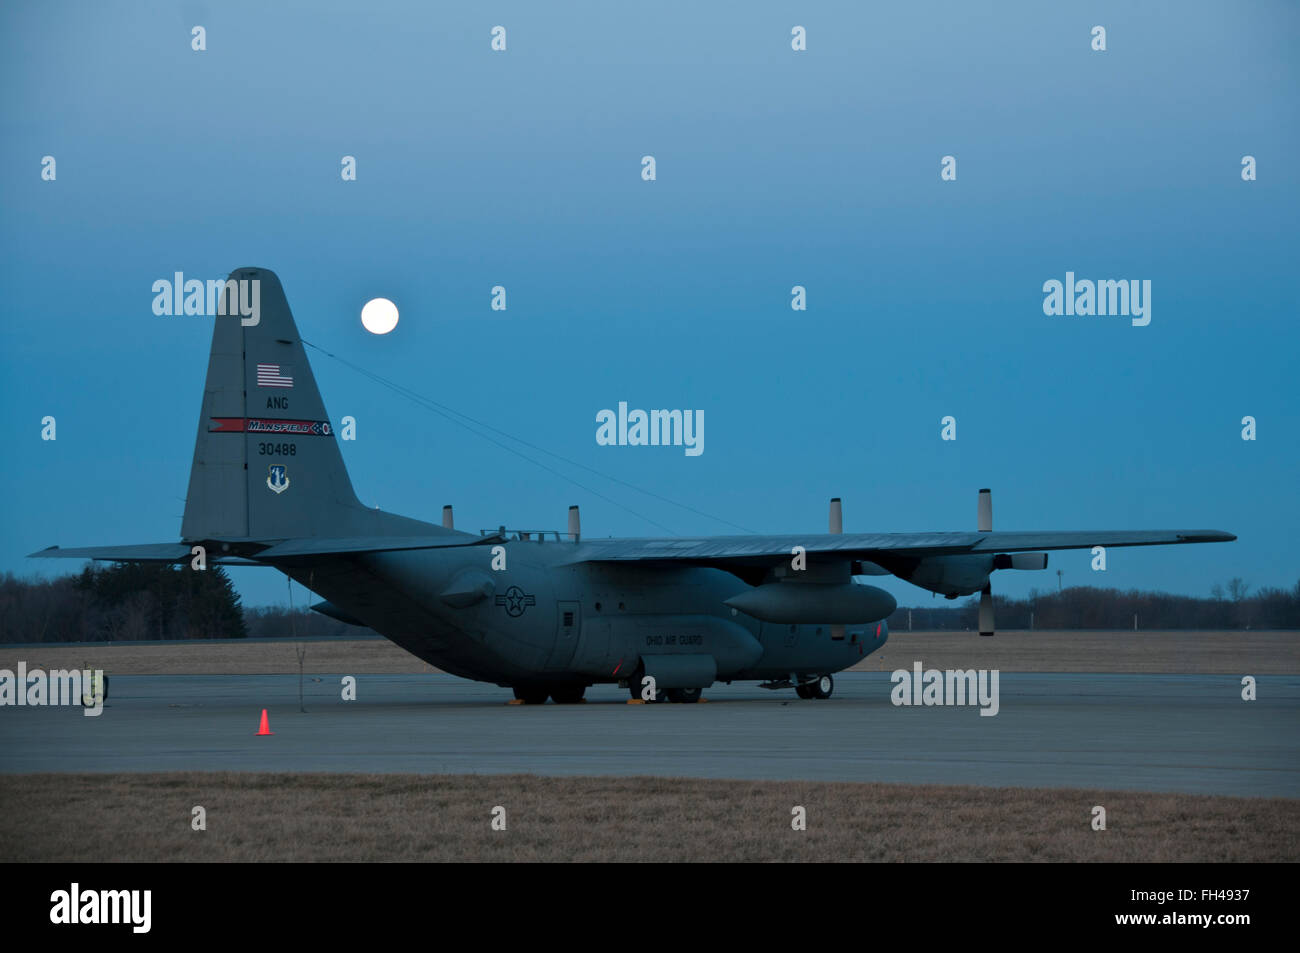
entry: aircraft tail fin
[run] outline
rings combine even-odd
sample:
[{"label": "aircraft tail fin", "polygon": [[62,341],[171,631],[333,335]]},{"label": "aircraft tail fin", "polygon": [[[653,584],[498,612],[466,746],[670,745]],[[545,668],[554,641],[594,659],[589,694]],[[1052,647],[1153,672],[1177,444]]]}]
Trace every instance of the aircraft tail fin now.
[{"label": "aircraft tail fin", "polygon": [[442,527],[364,507],[356,497],[334,432],[278,276],[264,268],[240,268],[230,274],[216,318],[181,533],[183,540],[238,539],[266,541],[307,537],[345,537],[367,535],[438,535]]}]

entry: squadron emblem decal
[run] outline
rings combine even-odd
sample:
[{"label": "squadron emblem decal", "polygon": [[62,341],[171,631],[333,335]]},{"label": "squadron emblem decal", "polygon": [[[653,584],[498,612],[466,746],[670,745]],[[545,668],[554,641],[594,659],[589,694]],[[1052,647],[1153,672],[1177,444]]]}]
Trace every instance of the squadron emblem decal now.
[{"label": "squadron emblem decal", "polygon": [[517,617],[522,615],[527,607],[536,605],[536,600],[535,596],[527,594],[517,586],[513,585],[508,588],[504,594],[496,596],[495,601],[496,605],[505,607],[508,615],[512,617]]},{"label": "squadron emblem decal", "polygon": [[290,481],[287,475],[287,467],[282,464],[275,464],[268,467],[267,485],[272,491],[278,495],[288,489]]}]

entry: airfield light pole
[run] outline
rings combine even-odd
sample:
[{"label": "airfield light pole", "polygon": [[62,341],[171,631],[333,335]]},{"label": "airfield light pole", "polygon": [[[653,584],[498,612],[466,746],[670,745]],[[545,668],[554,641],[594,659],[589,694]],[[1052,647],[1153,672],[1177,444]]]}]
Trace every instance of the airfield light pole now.
[{"label": "airfield light pole", "polygon": [[1062,578],[1063,576],[1063,570],[1058,569],[1056,574],[1058,575],[1058,594],[1064,590],[1062,590],[1063,584]]},{"label": "airfield light pole", "polygon": [[[299,665],[299,691],[300,713],[306,713],[303,698],[303,665],[306,651],[305,646],[295,643],[295,652]],[[291,630],[296,643],[296,618],[294,610],[292,591],[292,577],[286,577],[288,589],[290,612]]]}]

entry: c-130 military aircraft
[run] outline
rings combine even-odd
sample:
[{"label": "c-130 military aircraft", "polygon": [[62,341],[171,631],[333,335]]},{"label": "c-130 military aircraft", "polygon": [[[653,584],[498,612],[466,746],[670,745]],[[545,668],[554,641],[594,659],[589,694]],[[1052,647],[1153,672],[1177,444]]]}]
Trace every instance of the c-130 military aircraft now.
[{"label": "c-130 military aircraft", "polygon": [[832,499],[828,534],[583,540],[576,507],[570,507],[567,533],[493,531],[474,534],[454,530],[450,506],[437,525],[368,508],[357,500],[280,281],[269,269],[243,268],[227,280],[260,282],[260,318],[256,323],[217,317],[179,543],[43,550],[33,556],[185,564],[200,545],[213,562],[273,566],[325,600],[312,608],[347,623],[368,626],[426,662],[454,675],[508,687],[525,704],[578,703],[593,683],[625,684],[634,698],[694,703],[713,682],[757,681],[767,688],[794,688],[801,698],[830,698],[834,674],[884,646],[896,599],[854,577],[891,574],[949,599],[980,592],[979,634],[994,634],[990,576],[996,569],[1045,570],[1048,550],[1231,541],[1235,535],[1209,530],[993,533],[990,491],[981,490],[973,533],[843,534],[840,501]]}]

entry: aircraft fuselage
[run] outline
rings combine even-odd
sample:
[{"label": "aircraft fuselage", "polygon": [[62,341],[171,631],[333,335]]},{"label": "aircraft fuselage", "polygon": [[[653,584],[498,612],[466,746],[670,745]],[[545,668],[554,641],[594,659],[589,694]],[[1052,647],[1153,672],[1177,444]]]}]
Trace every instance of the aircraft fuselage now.
[{"label": "aircraft fuselage", "polygon": [[[844,639],[831,639],[831,625],[765,623],[723,605],[725,600],[751,588],[729,572],[711,568],[667,567],[649,573],[637,567],[572,560],[572,543],[531,539],[506,541],[496,557],[488,545],[366,554],[349,560],[347,566],[327,565],[286,570],[333,605],[438,668],[460,676],[507,686],[533,682],[593,684],[623,682],[634,676],[643,659],[687,657],[681,666],[711,658],[715,680],[779,680],[833,673],[853,665],[884,644],[889,634],[884,621],[845,626]],[[507,568],[491,569],[494,558]]]}]

